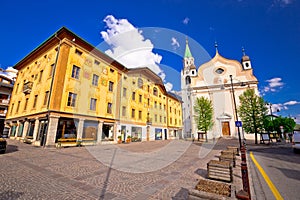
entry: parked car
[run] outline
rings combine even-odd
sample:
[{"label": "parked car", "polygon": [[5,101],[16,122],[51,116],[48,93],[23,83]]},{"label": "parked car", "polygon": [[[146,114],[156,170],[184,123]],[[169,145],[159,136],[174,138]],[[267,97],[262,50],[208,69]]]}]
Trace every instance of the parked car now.
[{"label": "parked car", "polygon": [[5,153],[7,144],[7,142],[4,138],[0,138],[0,152],[1,154]]},{"label": "parked car", "polygon": [[292,145],[294,152],[299,152],[300,150],[300,130],[295,130],[293,134],[292,143]]}]

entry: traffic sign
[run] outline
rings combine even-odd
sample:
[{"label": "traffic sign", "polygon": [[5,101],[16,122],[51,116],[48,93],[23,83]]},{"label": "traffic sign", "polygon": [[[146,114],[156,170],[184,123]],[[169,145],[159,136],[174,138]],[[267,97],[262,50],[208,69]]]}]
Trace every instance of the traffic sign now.
[{"label": "traffic sign", "polygon": [[242,122],[240,121],[235,121],[236,128],[237,127],[242,127]]}]

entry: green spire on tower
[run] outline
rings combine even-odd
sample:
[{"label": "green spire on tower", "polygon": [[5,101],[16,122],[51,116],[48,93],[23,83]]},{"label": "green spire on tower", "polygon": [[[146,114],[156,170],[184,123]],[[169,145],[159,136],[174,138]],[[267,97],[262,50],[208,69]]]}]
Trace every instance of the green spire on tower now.
[{"label": "green spire on tower", "polygon": [[189,48],[188,42],[188,38],[186,36],[186,46],[185,53],[184,57],[189,58],[189,57],[193,57]]}]

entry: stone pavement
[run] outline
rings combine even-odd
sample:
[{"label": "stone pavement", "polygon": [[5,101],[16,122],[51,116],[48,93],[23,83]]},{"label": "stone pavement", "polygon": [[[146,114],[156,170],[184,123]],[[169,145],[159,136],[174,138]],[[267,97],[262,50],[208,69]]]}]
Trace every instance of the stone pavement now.
[{"label": "stone pavement", "polygon": [[[216,159],[220,152],[230,145],[238,146],[238,140],[234,139],[225,139],[223,138],[214,143],[210,140],[208,143],[183,141],[156,141],[135,143],[114,145],[106,145],[89,147],[51,148],[36,147],[13,140],[8,140],[8,146],[7,153],[0,156],[0,164],[1,168],[0,179],[0,199],[97,199],[124,199],[187,199],[188,189],[194,188],[200,178],[206,178],[207,170],[207,163],[212,159]],[[238,157],[237,165],[234,169],[234,179],[233,184],[238,192],[242,187],[240,168],[240,157]],[[144,165],[139,165],[140,162],[144,162]],[[119,152],[127,152],[127,154],[123,154]],[[139,154],[147,155],[144,157]],[[112,152],[118,152],[113,155]]]}]

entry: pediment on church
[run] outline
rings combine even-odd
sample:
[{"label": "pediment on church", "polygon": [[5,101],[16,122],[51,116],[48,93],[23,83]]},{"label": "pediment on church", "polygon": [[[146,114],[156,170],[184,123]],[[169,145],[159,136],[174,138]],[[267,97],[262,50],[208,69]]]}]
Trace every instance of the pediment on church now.
[{"label": "pediment on church", "polygon": [[221,115],[216,118],[219,120],[229,120],[233,117],[232,116],[226,113],[222,113]]}]

